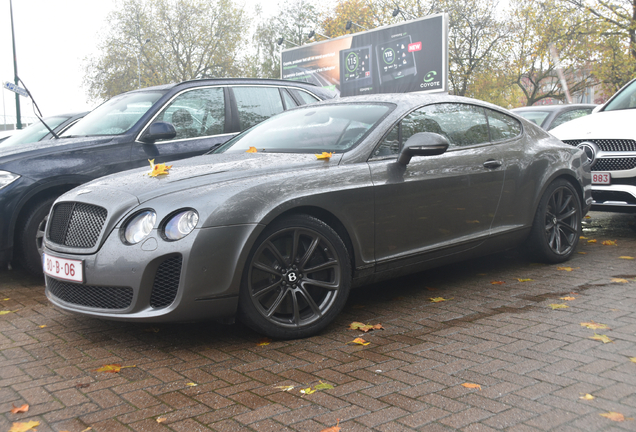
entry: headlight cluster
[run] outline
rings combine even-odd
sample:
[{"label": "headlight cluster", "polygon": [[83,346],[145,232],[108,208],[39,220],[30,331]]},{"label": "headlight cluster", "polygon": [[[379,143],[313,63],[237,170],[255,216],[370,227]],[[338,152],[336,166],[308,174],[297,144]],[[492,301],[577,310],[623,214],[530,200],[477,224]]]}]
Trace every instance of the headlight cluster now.
[{"label": "headlight cluster", "polygon": [[[195,229],[199,219],[198,214],[195,210],[189,209],[185,209],[172,214],[165,218],[159,226],[161,236],[168,241],[175,241],[183,238]],[[138,243],[148,236],[154,227],[157,216],[155,210],[145,210],[135,215],[124,224],[122,235],[124,242],[130,245]]]},{"label": "headlight cluster", "polygon": [[21,176],[7,171],[4,171],[0,170],[0,189],[1,189],[7,186],[19,178]]}]

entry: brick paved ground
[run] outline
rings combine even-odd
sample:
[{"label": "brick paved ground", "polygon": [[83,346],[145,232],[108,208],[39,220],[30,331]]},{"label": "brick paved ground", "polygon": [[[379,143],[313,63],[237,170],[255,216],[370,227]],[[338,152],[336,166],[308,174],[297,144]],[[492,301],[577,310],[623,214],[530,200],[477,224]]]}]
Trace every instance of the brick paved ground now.
[{"label": "brick paved ground", "polygon": [[[636,430],[636,421],[613,422],[598,414],[612,411],[636,418],[636,364],[628,359],[636,355],[636,262],[618,257],[636,255],[635,216],[594,214],[585,235],[598,243],[583,243],[574,259],[565,265],[575,268],[570,273],[555,266],[531,264],[518,251],[447,267],[355,291],[342,316],[321,335],[309,339],[258,346],[261,336],[242,327],[207,323],[151,326],[108,322],[67,314],[48,305],[41,283],[17,271],[0,271],[0,310],[13,311],[0,317],[0,431],[7,431],[15,421],[40,421],[39,431],[136,431],[319,431],[340,422],[343,431],[567,431]],[[371,345],[363,346],[347,343],[362,334],[346,329],[352,320],[383,324],[386,329],[363,336]],[[608,345],[588,338],[595,333],[579,324],[591,320],[609,325],[612,330],[597,330],[614,340]],[[302,396],[298,389],[320,383],[331,383],[335,388]],[[116,374],[93,371],[103,365],[115,363],[131,366]],[[10,414],[10,408],[29,403],[28,414]],[[550,303],[568,303],[569,309],[551,310]],[[452,299],[441,303],[429,303],[430,296]],[[481,390],[462,387],[463,382],[480,384]],[[617,246],[602,246],[601,240],[617,240]],[[289,393],[275,386],[296,385]],[[595,396],[594,400],[579,399],[587,392]],[[614,277],[628,282],[611,282]],[[570,295],[576,300],[559,300]]]}]

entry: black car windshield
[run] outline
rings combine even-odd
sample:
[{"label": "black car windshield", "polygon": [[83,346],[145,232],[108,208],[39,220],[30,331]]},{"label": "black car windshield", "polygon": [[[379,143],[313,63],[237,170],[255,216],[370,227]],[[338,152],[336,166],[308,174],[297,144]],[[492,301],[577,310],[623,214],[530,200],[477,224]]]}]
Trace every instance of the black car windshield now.
[{"label": "black car windshield", "polygon": [[[12,146],[30,143],[40,141],[45,135],[49,134],[49,130],[38,120],[26,128],[16,133],[2,142],[0,144],[0,148],[7,148]],[[52,117],[48,117],[43,119],[50,128],[54,129],[70,117],[64,116],[54,116]]]},{"label": "black car windshield", "polygon": [[603,109],[603,111],[610,111],[636,108],[636,79],[630,85],[625,88],[612,99]]},{"label": "black car windshield", "polygon": [[277,152],[311,153],[332,152],[340,153],[348,150],[356,145],[393,107],[387,104],[352,104],[346,104],[315,106],[288,111],[275,116],[256,126],[220,147],[216,152],[244,152],[253,147],[258,151]]},{"label": "black car windshield", "polygon": [[61,137],[84,136],[113,135],[117,135],[125,133],[137,123],[137,122],[165,92],[163,91],[144,91],[138,92],[128,93],[114,97],[101,105],[92,111],[65,132]]}]

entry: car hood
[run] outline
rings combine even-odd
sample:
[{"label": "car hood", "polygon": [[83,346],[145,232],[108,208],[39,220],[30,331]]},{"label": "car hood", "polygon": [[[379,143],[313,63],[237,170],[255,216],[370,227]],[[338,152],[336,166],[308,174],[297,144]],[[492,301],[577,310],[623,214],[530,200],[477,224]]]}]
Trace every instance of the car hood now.
[{"label": "car hood", "polygon": [[615,111],[599,112],[570,121],[551,130],[550,133],[561,140],[611,139],[632,139],[636,138],[636,134],[633,128],[633,124],[636,119],[636,109],[631,109],[627,110],[619,110]]},{"label": "car hood", "polygon": [[75,189],[64,196],[65,199],[73,199],[72,195],[79,191],[83,194],[92,193],[99,194],[100,190],[118,191],[135,196],[140,204],[152,199],[168,194],[184,191],[191,193],[198,188],[214,186],[224,183],[246,178],[261,178],[288,171],[328,168],[339,163],[343,154],[335,154],[329,159],[317,159],[316,154],[260,153],[254,154],[241,153],[237,154],[215,154],[199,156],[174,162],[166,175],[150,177],[151,167],[123,172],[100,178]]},{"label": "car hood", "polygon": [[89,137],[67,138],[53,139],[40,141],[18,145],[4,146],[0,141],[0,162],[19,159],[27,157],[35,153],[39,155],[73,149],[90,147],[111,141],[116,137],[112,136],[99,136],[95,137]]}]

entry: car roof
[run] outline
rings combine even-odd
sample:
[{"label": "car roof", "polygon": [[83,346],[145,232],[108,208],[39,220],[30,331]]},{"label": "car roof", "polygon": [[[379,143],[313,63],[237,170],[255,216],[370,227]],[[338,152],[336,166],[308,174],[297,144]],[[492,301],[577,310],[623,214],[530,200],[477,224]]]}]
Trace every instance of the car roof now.
[{"label": "car roof", "polygon": [[210,84],[243,84],[247,83],[258,84],[283,85],[299,87],[307,86],[318,89],[321,88],[312,83],[308,83],[289,80],[258,78],[203,78],[201,79],[197,79],[189,80],[177,83],[173,83],[137,89],[129,91],[130,93],[135,92],[159,90],[168,90],[179,86],[183,86],[195,84],[199,84],[203,85]]}]

